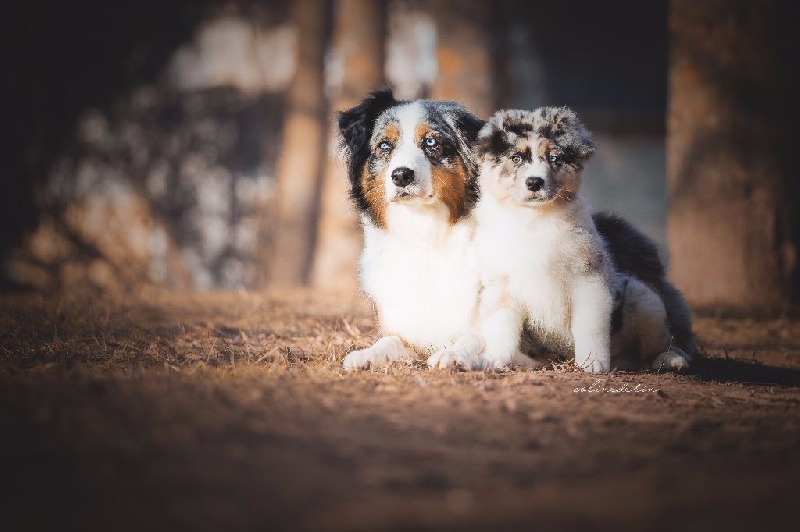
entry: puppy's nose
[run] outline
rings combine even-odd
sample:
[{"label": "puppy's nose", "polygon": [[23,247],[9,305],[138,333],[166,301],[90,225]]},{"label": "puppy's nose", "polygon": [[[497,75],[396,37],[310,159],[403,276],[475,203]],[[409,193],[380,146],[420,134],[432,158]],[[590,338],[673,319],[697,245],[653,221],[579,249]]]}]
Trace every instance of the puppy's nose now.
[{"label": "puppy's nose", "polygon": [[400,187],[404,187],[411,183],[414,179],[414,171],[409,168],[405,167],[399,167],[391,172],[392,181],[396,186]]},{"label": "puppy's nose", "polygon": [[528,177],[525,182],[528,189],[533,192],[537,192],[543,187],[545,182],[543,178],[539,177]]}]

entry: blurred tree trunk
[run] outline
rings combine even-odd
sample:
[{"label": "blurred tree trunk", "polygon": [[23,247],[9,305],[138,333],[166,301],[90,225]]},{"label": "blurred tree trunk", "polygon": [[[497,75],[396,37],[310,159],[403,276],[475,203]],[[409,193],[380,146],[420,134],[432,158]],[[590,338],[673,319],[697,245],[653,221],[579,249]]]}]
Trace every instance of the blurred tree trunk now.
[{"label": "blurred tree trunk", "polygon": [[292,17],[296,33],[296,72],[288,91],[283,136],[283,149],[278,163],[277,174],[276,216],[273,226],[273,241],[269,280],[270,285],[275,287],[298,286],[307,282],[311,262],[318,207],[318,188],[324,159],[325,103],[323,78],[328,16],[328,2],[321,0],[295,0],[291,5]]},{"label": "blurred tree trunk", "polygon": [[[357,104],[367,93],[379,87],[384,80],[385,34],[385,13],[383,1],[365,0],[338,0],[334,5],[333,52],[337,78],[329,85],[332,109],[338,111],[345,110]],[[337,158],[335,148],[337,134],[334,116],[329,129],[329,149],[321,199],[321,216],[318,231],[319,238],[314,260],[312,281],[315,287],[353,291],[357,288],[357,262],[362,243],[359,221],[348,197],[349,183],[344,166]]]},{"label": "blurred tree trunk", "polygon": [[798,191],[792,141],[797,117],[796,86],[792,86],[793,43],[798,42],[790,25],[790,2],[768,2],[671,0],[669,17],[670,47],[667,159],[670,202],[668,233],[671,277],[693,305],[779,309],[797,298]]},{"label": "blurred tree trunk", "polygon": [[493,44],[492,27],[493,5],[483,0],[435,0],[432,5],[437,28],[437,51],[438,75],[432,89],[431,98],[460,102],[478,116],[485,119],[494,111],[493,91],[492,48]]}]

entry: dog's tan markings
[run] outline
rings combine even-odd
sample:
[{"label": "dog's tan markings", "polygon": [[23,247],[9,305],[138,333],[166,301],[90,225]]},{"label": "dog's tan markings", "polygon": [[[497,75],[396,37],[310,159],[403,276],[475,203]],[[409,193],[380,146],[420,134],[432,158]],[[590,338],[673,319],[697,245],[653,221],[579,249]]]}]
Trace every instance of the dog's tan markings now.
[{"label": "dog's tan markings", "polygon": [[[450,166],[436,165],[432,167],[431,172],[434,194],[438,198],[447,206],[449,213],[449,221],[452,225],[462,216],[465,206],[467,187],[468,173],[465,163],[458,155]],[[422,146],[425,138],[430,136],[436,139],[436,133],[425,123],[416,125],[414,134],[417,145]]]},{"label": "dog's tan markings", "polygon": [[[386,228],[386,214],[387,204],[384,180],[370,173],[370,166],[369,162],[363,167],[361,178],[361,183],[365,198],[369,206],[369,213],[375,221],[378,227]],[[381,142],[387,141],[396,147],[400,137],[400,131],[396,124],[389,124],[383,129],[377,141],[378,146]],[[373,156],[381,157],[386,155],[377,150]]]},{"label": "dog's tan markings", "polygon": [[423,139],[426,137],[431,136],[435,137],[435,135],[431,135],[433,130],[426,124],[422,123],[417,125],[415,129],[414,136],[415,141],[418,146],[422,146]]},{"label": "dog's tan markings", "polygon": [[551,151],[557,151],[558,149],[557,145],[547,139],[541,139],[538,144],[536,148],[536,153],[537,157],[544,160]]},{"label": "dog's tan markings", "polygon": [[530,146],[526,143],[518,142],[515,147],[515,152],[513,153],[520,155],[525,162],[530,162],[532,159],[532,154]]},{"label": "dog's tan markings", "polygon": [[573,168],[569,167],[564,171],[568,172],[560,193],[559,196],[568,201],[572,201],[577,194],[580,184],[580,176]]},{"label": "dog's tan markings", "polygon": [[370,174],[370,164],[365,164],[362,171],[361,182],[364,197],[369,205],[369,211],[371,216],[375,221],[378,227],[382,228],[386,228],[386,214],[387,204],[384,180]]},{"label": "dog's tan markings", "polygon": [[400,136],[400,132],[398,127],[393,124],[389,124],[383,131],[379,139],[379,143],[383,141],[388,141],[394,146],[396,146]]},{"label": "dog's tan markings", "polygon": [[432,175],[434,194],[448,207],[449,213],[449,221],[452,225],[462,216],[465,205],[468,174],[466,166],[461,158],[457,157],[454,161],[452,167],[436,166],[432,168]]}]

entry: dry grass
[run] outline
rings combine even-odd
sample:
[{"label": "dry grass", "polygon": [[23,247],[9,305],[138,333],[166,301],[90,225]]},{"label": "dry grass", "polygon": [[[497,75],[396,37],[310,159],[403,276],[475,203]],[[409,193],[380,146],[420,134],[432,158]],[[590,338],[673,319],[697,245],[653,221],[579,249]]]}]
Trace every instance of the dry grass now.
[{"label": "dry grass", "polygon": [[370,345],[376,335],[370,306],[360,298],[298,292],[281,294],[150,295],[124,300],[7,296],[0,300],[0,467],[8,494],[0,505],[0,515],[27,528],[392,529],[630,529],[749,528],[782,525],[798,487],[800,431],[800,329],[798,320],[699,319],[698,330],[705,358],[691,375],[614,373],[595,379],[566,364],[544,371],[467,372],[427,370],[422,361],[352,373],[341,370],[341,359],[349,350]]}]

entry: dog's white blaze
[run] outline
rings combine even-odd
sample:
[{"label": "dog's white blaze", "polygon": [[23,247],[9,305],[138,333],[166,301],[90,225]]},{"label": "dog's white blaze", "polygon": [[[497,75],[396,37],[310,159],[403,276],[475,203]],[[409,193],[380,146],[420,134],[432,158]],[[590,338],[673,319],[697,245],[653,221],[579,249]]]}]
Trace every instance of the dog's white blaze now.
[{"label": "dog's white blaze", "polygon": [[387,198],[390,202],[396,199],[399,191],[397,186],[392,182],[391,174],[395,169],[403,167],[409,168],[415,172],[414,182],[403,190],[419,198],[426,199],[433,194],[431,171],[431,166],[425,154],[417,143],[415,137],[415,132],[418,125],[424,121],[424,110],[418,103],[414,102],[396,108],[395,113],[398,121],[399,139],[388,165],[385,177]]},{"label": "dog's white blaze", "polygon": [[521,175],[525,177],[540,177],[546,179],[548,176],[550,168],[548,163],[539,158],[536,154],[538,147],[538,142],[533,142],[528,145],[534,155],[532,161],[523,166]]}]

